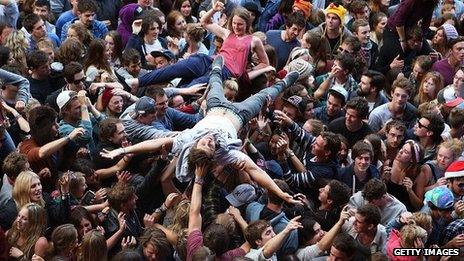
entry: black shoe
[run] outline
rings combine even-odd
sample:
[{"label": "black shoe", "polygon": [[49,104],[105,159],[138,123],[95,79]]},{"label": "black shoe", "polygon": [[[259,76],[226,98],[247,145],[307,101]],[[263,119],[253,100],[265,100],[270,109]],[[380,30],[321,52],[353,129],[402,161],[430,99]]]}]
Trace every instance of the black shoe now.
[{"label": "black shoe", "polygon": [[224,64],[224,60],[222,56],[221,55],[217,55],[213,61],[212,66],[212,70],[217,70],[222,71],[223,66]]},{"label": "black shoe", "polygon": [[283,80],[285,83],[286,87],[288,87],[294,84],[298,79],[300,75],[297,71],[293,71],[293,72],[288,73]]}]

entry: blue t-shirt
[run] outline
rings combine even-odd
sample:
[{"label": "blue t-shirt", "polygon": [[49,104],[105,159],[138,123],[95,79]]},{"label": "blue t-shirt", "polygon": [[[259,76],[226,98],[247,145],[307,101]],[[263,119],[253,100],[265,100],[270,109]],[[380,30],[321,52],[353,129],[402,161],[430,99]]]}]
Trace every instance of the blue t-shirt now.
[{"label": "blue t-shirt", "polygon": [[290,53],[293,49],[295,47],[299,47],[300,43],[296,38],[290,42],[286,42],[282,40],[281,33],[284,30],[271,30],[266,33],[267,39],[267,43],[273,47],[275,48],[277,56],[277,66],[276,70],[278,71],[280,70],[285,66]]}]

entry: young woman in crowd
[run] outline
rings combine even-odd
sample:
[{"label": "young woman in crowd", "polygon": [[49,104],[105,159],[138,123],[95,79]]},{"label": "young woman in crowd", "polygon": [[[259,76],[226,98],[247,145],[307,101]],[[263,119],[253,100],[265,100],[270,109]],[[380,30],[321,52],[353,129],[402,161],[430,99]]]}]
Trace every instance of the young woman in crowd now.
[{"label": "young woman in crowd", "polygon": [[52,247],[50,253],[53,258],[61,258],[65,260],[77,260],[78,240],[78,234],[76,228],[71,224],[65,224],[57,227],[53,230],[51,237]]},{"label": "young woman in crowd", "polygon": [[9,34],[9,36],[5,39],[4,46],[10,49],[10,59],[14,65],[18,67],[19,70],[24,77],[28,75],[27,67],[28,68],[26,60],[27,50],[29,48],[29,44],[27,39],[22,31],[14,31]]},{"label": "young woman in crowd", "polygon": [[110,117],[119,118],[119,117],[127,106],[126,103],[128,102],[132,103],[137,101],[139,99],[133,95],[128,92],[121,89],[104,88],[100,95],[98,96],[96,108],[106,117]]},{"label": "young woman in crowd", "polygon": [[181,12],[174,10],[167,15],[166,20],[166,24],[167,34],[170,39],[169,42],[173,43],[175,43],[171,41],[178,41],[182,38],[183,38],[186,28],[187,23],[184,16]]},{"label": "young woman in crowd", "polygon": [[178,11],[183,15],[185,20],[187,24],[190,23],[196,23],[199,21],[198,20],[192,13],[192,7],[191,0],[175,0],[173,4],[172,10],[174,10]]},{"label": "young woman in crowd", "polygon": [[121,60],[122,52],[124,48],[122,45],[122,41],[120,36],[118,32],[116,31],[109,31],[105,37],[107,56],[108,56],[111,67],[115,69],[119,68],[121,65]]},{"label": "young woman in crowd", "polygon": [[[114,74],[114,70],[110,66],[108,54],[106,50],[106,44],[104,40],[100,39],[93,39],[89,46],[87,55],[83,65],[87,83],[88,82],[112,82],[118,80]],[[105,73],[107,76],[105,81]]]},{"label": "young woman in crowd", "polygon": [[193,24],[188,23],[186,27],[186,32],[185,30],[184,37],[179,42],[179,53],[176,55],[180,58],[186,58],[193,54],[200,53],[207,55],[209,54],[209,50],[206,47],[202,42],[204,38],[206,32],[202,26],[199,23]]},{"label": "young woman in crowd", "polygon": [[422,165],[421,169],[420,178],[426,181],[424,190],[426,192],[438,186],[445,185],[447,182],[445,178],[444,179],[444,174],[449,165],[458,159],[461,155],[464,149],[464,145],[463,142],[457,139],[452,139],[444,141],[440,144],[437,151],[437,155],[435,160],[428,161]]},{"label": "young woman in crowd", "polygon": [[427,181],[419,178],[421,167],[421,163],[425,153],[419,143],[413,140],[407,140],[398,153],[392,164],[389,175],[391,176],[387,180],[386,185],[387,183],[388,192],[404,203],[408,210],[419,210],[423,204],[423,197],[425,193],[423,184]]},{"label": "young woman in crowd", "polygon": [[106,240],[102,232],[98,230],[92,230],[87,233],[83,236],[82,242],[79,249],[79,259],[77,260],[84,261],[90,261],[97,260],[106,261],[108,258],[108,251],[107,247]]},{"label": "young woman in crowd", "polygon": [[46,211],[43,207],[35,203],[29,203],[21,207],[17,217],[11,229],[7,231],[6,238],[10,247],[9,255],[16,260],[30,260],[34,254],[44,258],[46,257],[46,252],[48,249],[48,242],[44,235],[47,227]]},{"label": "young woman in crowd", "polygon": [[456,38],[458,35],[458,33],[456,29],[453,25],[446,23],[444,23],[444,24],[437,28],[437,29],[431,41],[431,46],[439,55],[436,60],[440,60],[444,58],[448,57],[450,49],[449,42],[452,39]]},{"label": "young woman in crowd", "polygon": [[414,99],[414,103],[418,106],[423,103],[435,100],[439,91],[444,88],[444,83],[443,78],[441,74],[437,72],[428,72],[423,78],[419,86],[418,92],[415,98]]},{"label": "young woman in crowd", "polygon": [[379,52],[383,44],[383,34],[385,27],[387,23],[387,17],[385,13],[379,12],[377,13],[373,13],[370,19],[370,27],[371,29],[370,34],[370,38],[373,42],[377,44],[378,46]]},{"label": "young woman in crowd", "polygon": [[88,48],[93,38],[92,34],[89,31],[83,24],[79,23],[74,23],[68,28],[67,37],[66,39],[70,38],[74,38],[84,45],[85,48]]}]

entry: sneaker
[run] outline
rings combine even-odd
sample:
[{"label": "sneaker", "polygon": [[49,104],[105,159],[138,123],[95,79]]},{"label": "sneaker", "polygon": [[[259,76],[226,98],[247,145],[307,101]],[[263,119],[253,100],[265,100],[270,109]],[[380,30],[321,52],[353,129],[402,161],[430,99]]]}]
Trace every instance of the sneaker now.
[{"label": "sneaker", "polygon": [[293,72],[288,73],[283,80],[285,83],[286,87],[288,87],[294,84],[298,79],[300,75],[297,71],[293,71]]},{"label": "sneaker", "polygon": [[221,55],[217,55],[213,61],[212,66],[212,70],[217,70],[222,71],[222,70],[224,63],[223,57]]}]

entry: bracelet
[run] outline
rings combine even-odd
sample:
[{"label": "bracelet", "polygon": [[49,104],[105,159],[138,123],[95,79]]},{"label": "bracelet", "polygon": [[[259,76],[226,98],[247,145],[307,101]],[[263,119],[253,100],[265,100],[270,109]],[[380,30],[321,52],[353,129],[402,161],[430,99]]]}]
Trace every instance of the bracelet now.
[{"label": "bracelet", "polygon": [[123,155],[127,154],[126,150],[124,149],[126,148],[120,148],[121,151],[123,151],[119,154]]},{"label": "bracelet", "polygon": [[202,177],[195,177],[195,179],[194,183],[199,185],[203,185],[204,183],[204,178]]},{"label": "bracelet", "polygon": [[402,42],[406,42],[406,40],[401,40],[400,38],[399,42],[400,40],[400,44]]},{"label": "bracelet", "polygon": [[168,209],[167,208],[165,204],[164,202],[159,208],[162,212],[164,212]]},{"label": "bracelet", "polygon": [[18,113],[18,115],[14,116],[15,121],[16,120],[22,117],[22,115]]},{"label": "bracelet", "polygon": [[66,136],[66,140],[68,143],[72,141],[72,139],[68,136],[70,135]]},{"label": "bracelet", "polygon": [[294,157],[295,155],[295,154],[292,150],[288,150],[290,151],[287,151],[287,157]]}]

